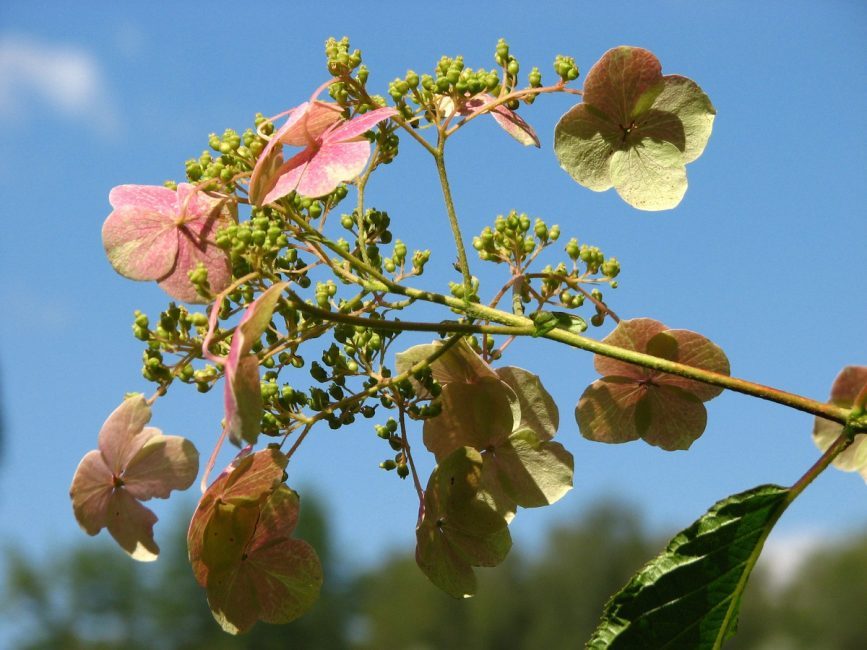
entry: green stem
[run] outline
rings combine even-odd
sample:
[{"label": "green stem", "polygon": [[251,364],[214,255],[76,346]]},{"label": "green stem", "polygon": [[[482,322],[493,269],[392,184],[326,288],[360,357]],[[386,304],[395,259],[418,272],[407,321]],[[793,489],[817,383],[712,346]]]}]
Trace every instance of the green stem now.
[{"label": "green stem", "polygon": [[[843,424],[847,423],[850,415],[850,409],[816,401],[794,394],[745,380],[670,361],[649,355],[624,349],[560,329],[554,329],[542,336],[586,351],[731,390],[777,403]],[[475,303],[468,303],[460,299],[402,285],[394,282],[377,270],[325,238],[302,219],[288,212],[289,218],[318,241],[357,268],[362,270],[382,283],[391,292],[412,298],[446,306],[475,319],[499,323],[513,328],[510,333],[516,335],[534,335],[536,331],[533,321],[528,318]],[[860,420],[851,423],[853,432],[867,431],[867,422]],[[477,332],[485,332],[484,326],[478,326]]]},{"label": "green stem", "polygon": [[[763,530],[744,566],[738,585],[734,592],[734,600],[739,599],[760,556],[766,541],[772,530],[781,517],[794,500],[831,464],[833,460],[851,444],[853,440],[850,432],[844,429],[842,433],[817,461],[805,473],[798,481],[789,488],[784,497],[764,526]],[[722,647],[723,638],[719,636],[713,646],[714,650]],[[738,609],[732,606],[729,610],[729,615],[734,615]],[[729,626],[724,624],[720,629],[725,630]]]},{"label": "green stem", "polygon": [[853,442],[854,438],[849,427],[844,427],[843,431],[825,452],[807,472],[791,487],[782,507],[781,511],[797,498],[833,461],[840,454],[848,448]]},{"label": "green stem", "polygon": [[379,151],[377,147],[371,158],[371,162],[356,183],[357,191],[357,215],[356,222],[358,230],[357,243],[363,260],[370,265],[370,260],[367,251],[367,240],[366,231],[364,225],[364,196],[367,182],[371,173],[376,166],[376,158]]},{"label": "green stem", "polygon": [[345,407],[349,406],[369,397],[372,397],[384,389],[397,384],[404,380],[412,378],[416,373],[425,369],[437,359],[448,351],[463,335],[454,335],[437,348],[431,355],[413,365],[406,371],[397,375],[381,380],[376,384],[358,393],[326,406],[323,410],[312,416],[308,417],[299,414],[294,419],[309,426],[324,419],[329,415]]},{"label": "green stem", "polygon": [[434,156],[442,190],[446,209],[457,251],[458,261],[463,278],[465,292],[464,294],[468,299],[472,294],[472,278],[470,273],[469,264],[456,213],[445,166],[444,151],[445,137],[441,134],[439,143]]}]

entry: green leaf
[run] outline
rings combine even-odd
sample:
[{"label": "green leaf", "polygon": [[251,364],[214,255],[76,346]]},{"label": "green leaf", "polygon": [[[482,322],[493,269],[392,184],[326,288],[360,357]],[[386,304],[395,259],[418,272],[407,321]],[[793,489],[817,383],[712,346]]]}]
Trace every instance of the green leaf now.
[{"label": "green leaf", "polygon": [[440,462],[431,475],[425,492],[423,516],[417,528],[416,560],[420,568],[435,585],[453,597],[462,598],[472,596],[476,590],[476,580],[472,566],[494,566],[503,561],[511,547],[511,540],[506,521],[486,499],[482,491],[482,456],[477,450],[462,446]]},{"label": "green leaf", "polygon": [[565,113],[555,128],[554,149],[562,168],[579,183],[595,191],[603,191],[614,186],[621,197],[632,206],[645,210],[671,209],[680,203],[687,187],[685,165],[699,157],[704,150],[711,132],[715,111],[709,99],[694,81],[678,75],[662,76],[660,63],[653,54],[641,48],[622,46],[608,51],[589,71],[584,85],[583,102]]},{"label": "green leaf", "polygon": [[563,329],[572,333],[580,334],[587,330],[587,325],[585,320],[579,316],[565,312],[558,312],[544,311],[540,310],[531,314],[535,329],[532,336],[537,337],[543,336],[555,328],[559,329]]},{"label": "green leaf", "polygon": [[[848,366],[842,370],[833,383],[829,403],[845,408],[852,408],[855,399],[867,383],[867,366]],[[834,459],[833,465],[842,471],[851,472],[859,472],[867,482],[867,434],[862,433],[855,436],[852,444]],[[813,431],[813,441],[822,452],[826,451],[842,432],[843,428],[841,424],[816,416]]]},{"label": "green leaf", "polygon": [[601,623],[586,646],[594,650],[623,648],[670,649],[716,649],[735,632],[742,593],[767,536],[786,504],[787,489],[772,485],[765,485],[727,498],[719,502],[691,526],[674,537],[665,551],[635,574],[628,584],[608,602]]}]

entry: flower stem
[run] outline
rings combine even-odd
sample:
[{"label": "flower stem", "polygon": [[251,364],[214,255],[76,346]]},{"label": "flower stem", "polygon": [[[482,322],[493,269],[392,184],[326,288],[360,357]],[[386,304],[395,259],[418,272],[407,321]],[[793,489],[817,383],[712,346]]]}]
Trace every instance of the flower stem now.
[{"label": "flower stem", "polygon": [[[731,390],[777,403],[840,423],[845,424],[849,421],[850,409],[840,407],[769,387],[753,382],[713,372],[614,346],[561,329],[556,328],[540,336],[586,351]],[[289,213],[289,218],[328,248],[357,268],[364,271],[384,285],[392,293],[449,307],[472,318],[506,325],[510,329],[500,328],[495,332],[486,326],[472,325],[476,333],[507,333],[513,335],[539,335],[532,320],[522,316],[452,297],[399,284],[321,235],[301,219]],[[863,418],[849,423],[853,432],[867,431],[867,422]],[[441,330],[450,331],[448,323],[440,323]],[[411,329],[406,322],[400,321],[404,329]]]},{"label": "flower stem", "polygon": [[446,209],[455,243],[460,269],[463,277],[464,289],[464,297],[469,298],[472,294],[472,277],[470,273],[469,264],[455,209],[445,165],[444,152],[445,136],[441,133],[439,143],[434,156],[442,190]]}]

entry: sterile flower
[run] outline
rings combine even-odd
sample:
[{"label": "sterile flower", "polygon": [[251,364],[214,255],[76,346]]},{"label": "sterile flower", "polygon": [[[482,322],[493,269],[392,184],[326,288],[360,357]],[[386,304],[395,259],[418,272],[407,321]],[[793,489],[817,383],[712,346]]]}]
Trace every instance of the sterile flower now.
[{"label": "sterile flower", "polygon": [[227,287],[232,275],[226,253],[215,245],[214,240],[217,230],[233,223],[231,208],[225,199],[213,197],[196,189],[193,185],[181,183],[175,191],[162,186],[123,185],[113,188],[109,197],[113,210],[103,225],[102,232],[103,243],[110,262],[117,272],[130,279],[156,281],[173,298],[192,303],[204,303],[208,300],[200,296],[188,274],[201,262],[207,270],[210,289],[216,293]]},{"label": "sterile flower", "polygon": [[[380,108],[344,121],[340,107],[332,103],[312,100],[289,111],[287,120],[276,132],[259,157],[250,182],[252,201],[258,205],[269,204],[295,191],[300,195],[311,198],[321,197],[335,190],[341,183],[349,181],[361,174],[370,156],[370,144],[362,135],[377,124],[398,113],[394,108]],[[286,162],[282,161],[281,145],[300,146],[305,148]]]},{"label": "sterile flower", "polygon": [[147,561],[155,560],[160,550],[153,538],[153,526],[158,519],[155,514],[139,502],[155,497],[167,498],[172,490],[189,488],[198,473],[198,452],[190,441],[178,436],[165,436],[158,429],[145,426],[151,418],[151,410],[143,396],[139,394],[128,398],[109,416],[99,432],[98,449],[87,453],[76,470],[70,490],[75,517],[88,535],[95,535],[105,527],[119,545],[136,560]]},{"label": "sterile flower", "polygon": [[[489,108],[497,99],[489,94],[481,94],[471,98],[464,102],[459,111],[461,115],[468,116],[478,113],[488,112],[499,125],[511,136],[523,145],[540,147],[540,141],[534,129],[518,114],[502,104]],[[449,112],[454,112],[454,101],[444,96],[440,102],[440,109]]]}]

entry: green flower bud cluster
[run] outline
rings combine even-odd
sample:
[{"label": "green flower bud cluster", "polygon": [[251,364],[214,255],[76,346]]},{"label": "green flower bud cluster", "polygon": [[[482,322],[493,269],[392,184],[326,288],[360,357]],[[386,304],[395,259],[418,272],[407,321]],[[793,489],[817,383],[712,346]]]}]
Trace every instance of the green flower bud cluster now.
[{"label": "green flower bud cluster", "polygon": [[518,213],[512,209],[507,216],[498,215],[495,220],[493,229],[486,226],[478,236],[473,238],[472,244],[477,251],[480,259],[497,263],[508,263],[514,267],[521,268],[528,257],[535,257],[540,250],[559,238],[560,233],[559,226],[554,225],[549,228],[543,220],[537,218],[532,222],[526,213]]},{"label": "green flower bud cluster", "polygon": [[395,242],[392,256],[384,259],[383,262],[383,268],[389,273],[394,273],[397,271],[403,273],[407,252],[407,248],[404,242],[398,239]]},{"label": "green flower bud cluster", "polygon": [[482,356],[488,361],[501,359],[502,354],[496,347],[496,341],[495,337],[489,334],[483,334],[484,340],[487,347],[487,355],[485,355],[485,350],[478,336],[470,336],[466,338],[470,346],[478,355]]},{"label": "green flower bud cluster", "polygon": [[193,353],[200,350],[202,339],[208,328],[208,318],[204,313],[198,312],[191,313],[184,307],[171,302],[166,310],[160,314],[157,326],[152,330],[150,320],[147,315],[138,310],[134,311],[133,333],[136,338],[147,343],[147,347],[143,354],[144,365],[142,371],[143,376],[150,381],[165,385],[171,382],[174,376],[186,383],[192,383],[194,372],[188,362],[180,362],[174,368],[164,363],[163,354],[182,354]]},{"label": "green flower bud cluster", "polygon": [[188,272],[188,278],[196,290],[197,294],[202,297],[208,299],[212,297],[212,293],[208,278],[208,271],[203,262],[199,262],[193,269]]},{"label": "green flower bud cluster", "polygon": [[430,259],[431,255],[431,251],[428,249],[423,250],[415,250],[412,257],[413,275],[422,275],[424,271],[425,266]]},{"label": "green flower bud cluster", "polygon": [[[252,169],[258,156],[268,142],[253,129],[247,129],[241,136],[234,129],[226,129],[221,137],[211,133],[208,142],[210,149],[216,152],[216,156],[206,149],[199,158],[187,160],[185,166],[187,179],[194,184],[211,179],[218,181],[213,185],[203,185],[208,189],[224,188],[228,191],[234,191],[234,179],[249,173]],[[262,113],[255,115],[254,122],[257,128],[261,127],[266,134],[273,132],[273,124],[267,123]]]},{"label": "green flower bud cluster", "polygon": [[315,289],[315,299],[316,305],[322,309],[330,309],[331,305],[331,299],[336,295],[337,287],[332,279],[329,279],[325,282],[317,282]]},{"label": "green flower bud cluster", "polygon": [[[191,361],[199,357],[204,337],[208,330],[208,316],[202,312],[191,312],[184,306],[171,302],[165,311],[161,313],[154,328],[147,315],[138,310],[134,314],[133,332],[137,339],[147,342],[147,346],[143,353],[142,375],[148,380],[167,387],[175,378],[187,384],[195,384],[200,392],[208,392],[220,376],[220,372],[213,365],[206,365],[203,369],[195,370]],[[211,345],[211,351],[220,355],[228,354],[228,342],[218,340]],[[181,358],[173,365],[166,362],[165,355],[176,355]],[[217,338],[220,338],[221,330],[216,330]],[[228,300],[225,304],[228,310]]]},{"label": "green flower bud cluster", "polygon": [[397,433],[398,427],[397,423],[393,418],[389,418],[383,426],[378,424],[374,426],[377,436],[387,441],[393,450],[398,451],[393,459],[386,459],[379,464],[379,467],[387,471],[397,470],[397,474],[401,479],[406,478],[409,474],[406,457],[402,440]]},{"label": "green flower bud cluster", "polygon": [[251,219],[230,225],[218,231],[215,238],[216,245],[229,253],[234,275],[239,277],[253,270],[282,270],[295,269],[297,262],[297,252],[290,256],[292,260],[288,260],[286,254],[280,256],[281,251],[289,245],[289,240],[285,232],[285,226],[278,212],[267,208],[253,208]]},{"label": "green flower bud cluster", "polygon": [[[389,244],[392,240],[392,234],[389,228],[391,221],[387,212],[370,208],[366,210],[362,219],[362,240],[369,246],[379,243]],[[342,215],[341,220],[341,225],[351,232],[356,233],[356,229],[358,225],[358,211],[353,211],[352,215],[346,214]]]},{"label": "green flower bud cluster", "polygon": [[172,373],[170,368],[164,363],[164,359],[158,343],[152,342],[144,351],[142,357],[143,362],[142,371],[142,375],[146,380],[163,385],[170,383],[172,379]]},{"label": "green flower bud cluster", "polygon": [[471,279],[471,286],[469,296],[467,293],[466,287],[463,283],[449,282],[450,293],[457,298],[463,299],[472,303],[480,303],[478,292],[480,284],[477,277],[473,276]]},{"label": "green flower bud cluster", "polygon": [[[520,68],[520,64],[516,57],[512,55],[508,44],[504,39],[500,38],[497,43],[494,56],[495,61],[503,68],[504,74],[503,84],[505,85],[505,92],[511,92],[517,85]],[[537,80],[541,85],[541,76],[537,68],[534,68],[530,71],[532,76],[530,82],[531,87],[538,87],[538,85],[534,86],[532,79]],[[505,104],[506,108],[513,110],[518,108],[519,104],[518,100],[511,100]],[[526,103],[532,103],[536,96],[528,96],[524,98]]]},{"label": "green flower bud cluster", "polygon": [[595,288],[589,293],[595,301],[594,303],[596,312],[590,319],[591,325],[598,327],[604,324],[604,321],[607,314],[604,301],[603,300],[603,294],[601,290],[597,288]]},{"label": "green flower bud cluster", "polygon": [[310,405],[311,399],[310,395],[304,391],[298,390],[284,382],[281,387],[277,382],[278,378],[276,372],[268,371],[260,383],[260,387],[264,405],[261,427],[262,433],[271,436],[279,436],[289,432],[297,426],[297,416],[301,409]]},{"label": "green flower bud cluster", "polygon": [[[572,261],[575,269],[579,260],[585,264],[586,274],[592,275],[601,271],[602,275],[612,281],[620,273],[620,262],[614,257],[606,259],[602,252],[598,247],[585,244],[579,245],[577,239],[573,238],[566,244],[565,250]],[[617,285],[616,282],[609,282],[614,289]]]},{"label": "green flower bud cluster", "polygon": [[561,79],[563,83],[575,80],[579,75],[579,69],[573,57],[561,55],[556,55],[553,66],[555,72]]},{"label": "green flower bud cluster", "polygon": [[338,41],[333,38],[327,38],[325,45],[325,50],[328,71],[332,76],[339,77],[344,77],[348,76],[362,64],[362,55],[361,51],[357,49],[350,53],[350,42],[348,37],[344,37]]}]

